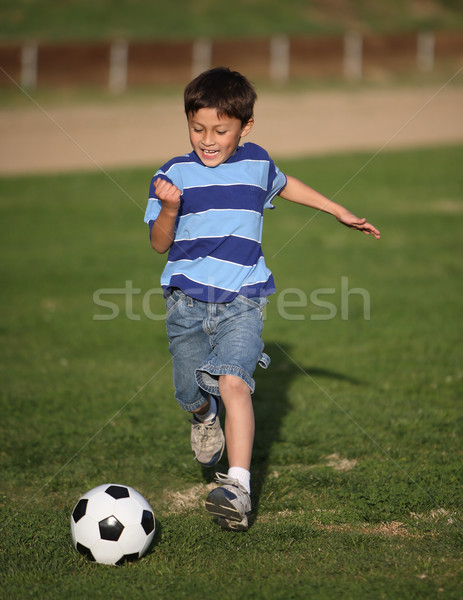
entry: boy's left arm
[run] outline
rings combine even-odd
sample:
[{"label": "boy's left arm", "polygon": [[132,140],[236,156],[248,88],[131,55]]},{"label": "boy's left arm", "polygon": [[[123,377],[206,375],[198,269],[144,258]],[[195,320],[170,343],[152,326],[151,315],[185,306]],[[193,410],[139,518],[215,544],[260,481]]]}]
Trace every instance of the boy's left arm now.
[{"label": "boy's left arm", "polygon": [[311,188],[301,181],[291,176],[287,176],[287,185],[280,191],[279,196],[293,202],[332,214],[341,223],[353,229],[357,229],[368,235],[371,234],[378,239],[380,238],[380,232],[371,224],[367,222],[365,218],[359,218],[357,217],[341,205],[334,202],[315,190]]}]

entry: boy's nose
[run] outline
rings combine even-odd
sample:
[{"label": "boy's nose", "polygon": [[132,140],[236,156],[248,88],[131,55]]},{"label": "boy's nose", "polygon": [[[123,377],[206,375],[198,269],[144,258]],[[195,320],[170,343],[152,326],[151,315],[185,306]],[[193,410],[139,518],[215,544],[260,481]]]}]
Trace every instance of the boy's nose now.
[{"label": "boy's nose", "polygon": [[206,145],[212,145],[214,142],[212,133],[205,132],[203,136],[203,143]]}]

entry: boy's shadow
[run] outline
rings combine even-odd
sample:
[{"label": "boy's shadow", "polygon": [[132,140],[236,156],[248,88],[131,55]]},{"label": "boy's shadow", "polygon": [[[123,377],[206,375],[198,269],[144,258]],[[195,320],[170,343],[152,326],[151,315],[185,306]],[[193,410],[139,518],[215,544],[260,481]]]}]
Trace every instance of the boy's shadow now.
[{"label": "boy's shadow", "polygon": [[[290,347],[286,344],[281,344],[277,342],[266,342],[264,351],[271,357],[271,363],[267,370],[257,368],[254,375],[256,382],[256,391],[253,396],[253,402],[256,424],[256,428],[251,467],[252,497],[253,508],[250,522],[251,526],[257,515],[263,486],[268,475],[271,447],[281,439],[281,430],[284,419],[291,410],[291,403],[288,394],[292,380],[298,377],[314,377],[318,376],[345,381],[355,385],[360,385],[360,381],[344,374],[321,368],[301,365],[291,357]],[[207,482],[212,482],[216,471],[227,473],[227,459],[225,455],[214,469],[203,469],[203,475]]]},{"label": "boy's shadow", "polygon": [[347,375],[323,368],[302,365],[292,358],[290,347],[286,344],[281,344],[277,342],[266,342],[265,349],[272,361],[267,371],[258,370],[255,374],[256,384],[256,392],[253,397],[253,401],[256,423],[256,430],[251,471],[252,479],[253,518],[256,519],[263,486],[268,475],[271,447],[281,439],[281,428],[287,414],[292,410],[289,395],[292,380],[299,377],[321,377],[346,381],[357,386],[362,382]]}]

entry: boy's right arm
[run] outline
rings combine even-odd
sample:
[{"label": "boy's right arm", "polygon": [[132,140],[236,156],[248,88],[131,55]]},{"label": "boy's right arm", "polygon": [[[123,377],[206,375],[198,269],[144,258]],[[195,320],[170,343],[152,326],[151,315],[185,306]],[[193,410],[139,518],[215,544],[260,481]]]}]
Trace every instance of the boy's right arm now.
[{"label": "boy's right arm", "polygon": [[156,195],[161,202],[161,210],[153,225],[150,237],[152,248],[159,253],[164,253],[171,247],[175,234],[175,225],[180,203],[181,191],[173,184],[165,180],[158,178],[154,183]]}]

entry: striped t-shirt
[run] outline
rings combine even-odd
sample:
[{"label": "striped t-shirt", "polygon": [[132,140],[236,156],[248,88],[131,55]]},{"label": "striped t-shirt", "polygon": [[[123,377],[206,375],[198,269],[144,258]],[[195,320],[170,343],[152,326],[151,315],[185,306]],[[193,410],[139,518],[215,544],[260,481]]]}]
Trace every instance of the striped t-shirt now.
[{"label": "striped t-shirt", "polygon": [[280,172],[264,149],[251,142],[238,147],[236,151],[226,162],[214,167],[205,166],[194,152],[171,160],[158,170],[152,179],[145,219],[151,229],[161,209],[161,202],[156,197],[153,181],[158,178],[166,179],[181,189],[181,203],[176,222],[174,241],[169,251],[167,263],[161,277],[161,284],[166,292],[177,287],[190,297],[209,302],[230,302],[239,294],[249,297],[266,296],[275,291],[273,277],[265,262],[261,246],[264,208],[274,208],[271,202],[286,184],[286,176]]}]

